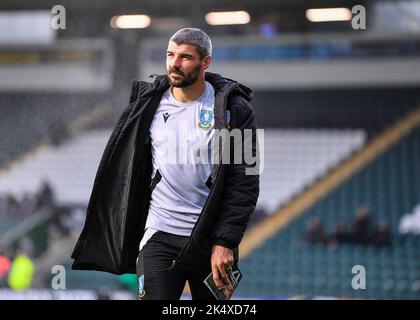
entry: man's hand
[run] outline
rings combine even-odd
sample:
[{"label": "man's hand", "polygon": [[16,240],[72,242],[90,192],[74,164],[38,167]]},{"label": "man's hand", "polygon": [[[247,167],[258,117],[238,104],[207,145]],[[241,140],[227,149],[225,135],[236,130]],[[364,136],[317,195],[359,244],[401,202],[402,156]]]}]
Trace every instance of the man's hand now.
[{"label": "man's hand", "polygon": [[213,278],[216,285],[218,289],[228,289],[230,294],[233,292],[233,287],[227,275],[231,272],[231,267],[234,263],[234,259],[232,250],[219,245],[215,245],[212,247],[211,260],[211,266],[213,274]]}]

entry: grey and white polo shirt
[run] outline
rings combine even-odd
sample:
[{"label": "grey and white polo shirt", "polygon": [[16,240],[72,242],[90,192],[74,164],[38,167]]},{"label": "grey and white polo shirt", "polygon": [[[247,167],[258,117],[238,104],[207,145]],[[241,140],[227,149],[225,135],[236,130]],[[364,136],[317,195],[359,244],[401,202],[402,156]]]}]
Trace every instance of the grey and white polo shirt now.
[{"label": "grey and white polo shirt", "polygon": [[[146,227],[178,235],[189,236],[201,212],[209,193],[209,189],[205,184],[213,169],[211,158],[211,147],[212,143],[214,118],[213,114],[215,94],[214,89],[210,83],[206,82],[205,90],[201,96],[194,101],[187,103],[178,102],[173,96],[170,88],[164,93],[154,117],[150,130],[152,147],[152,155],[153,167],[152,178],[159,169],[161,179],[152,192]],[[146,233],[151,236],[153,232]]]}]

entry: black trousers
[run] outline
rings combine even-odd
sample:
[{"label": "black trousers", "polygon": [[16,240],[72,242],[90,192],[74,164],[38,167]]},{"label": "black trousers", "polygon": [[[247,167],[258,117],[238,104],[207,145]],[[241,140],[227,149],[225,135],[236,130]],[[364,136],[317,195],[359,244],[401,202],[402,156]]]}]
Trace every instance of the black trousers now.
[{"label": "black trousers", "polygon": [[186,271],[176,267],[172,270],[168,270],[179,253],[187,241],[188,237],[171,234],[161,231],[157,231],[147,242],[139,253],[137,265],[138,289],[138,297],[142,300],[178,300],[181,296],[187,280],[188,282],[193,300],[216,300],[213,295],[203,282],[210,272],[208,270],[202,271],[198,270],[190,271]]}]

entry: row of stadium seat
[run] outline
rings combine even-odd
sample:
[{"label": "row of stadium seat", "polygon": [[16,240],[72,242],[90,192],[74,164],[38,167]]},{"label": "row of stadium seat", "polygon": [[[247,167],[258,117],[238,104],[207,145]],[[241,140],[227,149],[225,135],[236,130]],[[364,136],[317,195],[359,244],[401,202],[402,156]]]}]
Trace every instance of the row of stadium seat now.
[{"label": "row of stadium seat", "polygon": [[251,102],[255,109],[259,126],[264,128],[273,127],[289,128],[340,129],[363,129],[370,137],[375,135],[419,105],[419,98],[418,89],[414,87],[410,88],[362,88],[340,89],[332,90],[310,89],[270,90],[256,91]]},{"label": "row of stadium seat", "polygon": [[[59,94],[55,95],[43,94],[8,94],[2,93],[0,96],[0,109],[2,113],[0,119],[0,132],[2,139],[2,151],[0,154],[0,167],[17,156],[23,153],[43,139],[49,137],[51,126],[60,123],[64,126],[82,114],[91,111],[103,97],[95,94]],[[60,131],[64,132],[65,128],[63,126]]]},{"label": "row of stadium seat", "polygon": [[[293,296],[298,295],[385,299],[420,299],[420,237],[411,235],[398,235],[399,218],[404,214],[411,211],[414,206],[420,202],[420,127],[365,167],[302,215],[243,260],[240,266],[245,278],[238,289],[239,296],[248,293],[277,296]],[[378,248],[371,246],[342,245],[335,250],[328,246],[312,245],[303,242],[302,237],[306,229],[306,223],[310,217],[317,217],[329,231],[337,221],[342,220],[349,226],[357,207],[364,202],[371,208],[373,223],[385,218],[389,221],[392,234],[392,246],[388,248]],[[366,270],[366,290],[356,290],[352,288],[351,283],[354,276],[351,272],[354,265],[363,265]]]},{"label": "row of stadium seat", "polygon": [[277,129],[265,129],[264,134],[264,170],[261,175],[260,192],[258,206],[271,213],[301,191],[364,145],[366,136],[363,130],[343,130]]},{"label": "row of stadium seat", "polygon": [[[359,130],[304,130],[300,129],[280,130],[267,129],[264,133],[264,171],[261,177],[261,194],[258,205],[270,212],[299,192],[364,144],[365,138],[364,132]],[[43,180],[48,180],[56,193],[57,201],[67,204],[84,204],[88,201],[95,174],[103,151],[110,134],[110,130],[95,130],[80,134],[59,147],[44,146],[23,162],[17,164],[8,172],[0,173],[0,192],[11,192],[17,196],[37,189]]]}]

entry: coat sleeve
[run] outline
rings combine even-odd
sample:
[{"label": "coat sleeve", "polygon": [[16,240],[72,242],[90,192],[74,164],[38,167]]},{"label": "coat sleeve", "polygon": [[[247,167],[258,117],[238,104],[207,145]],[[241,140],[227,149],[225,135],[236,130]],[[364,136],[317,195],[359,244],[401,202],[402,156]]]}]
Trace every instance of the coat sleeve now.
[{"label": "coat sleeve", "polygon": [[[258,157],[256,145],[257,145],[256,123],[255,114],[250,105],[245,99],[238,97],[230,107],[231,113],[231,128],[240,130],[242,134],[242,143],[238,143],[233,139],[231,139],[231,159],[225,179],[225,183],[221,206],[216,222],[211,235],[213,245],[220,245],[232,249],[238,247],[246,230],[251,214],[254,212],[259,194],[259,172],[251,174],[246,174],[246,168],[255,168],[258,161],[253,162],[245,160],[244,154],[252,149],[252,155]],[[232,151],[236,155],[238,151],[241,151],[241,163],[234,163]],[[244,139],[246,137],[245,132],[252,133],[252,141]],[[248,145],[247,147],[246,143],[252,143],[252,147]]]}]

